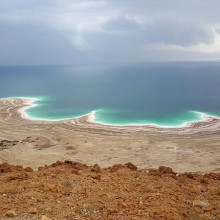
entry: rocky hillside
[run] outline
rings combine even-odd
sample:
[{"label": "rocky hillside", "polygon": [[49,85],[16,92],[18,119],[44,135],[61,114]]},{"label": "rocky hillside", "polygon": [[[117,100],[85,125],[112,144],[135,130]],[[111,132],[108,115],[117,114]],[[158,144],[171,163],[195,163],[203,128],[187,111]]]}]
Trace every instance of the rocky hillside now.
[{"label": "rocky hillside", "polygon": [[30,168],[24,168],[20,166],[13,166],[6,163],[0,165],[0,219],[17,219],[21,220],[34,219],[45,220],[56,219],[60,220],[67,219],[139,219],[176,219],[174,220],[189,219],[193,220],[202,219],[220,219],[220,174],[212,173],[203,175],[190,173],[178,174],[174,173],[171,168],[161,167],[157,170],[152,169],[148,172],[137,169],[133,164],[129,163],[122,165],[115,165],[109,168],[101,169],[98,165],[90,166],[69,161],[62,162],[57,162],[49,166],[42,167],[35,171]]}]

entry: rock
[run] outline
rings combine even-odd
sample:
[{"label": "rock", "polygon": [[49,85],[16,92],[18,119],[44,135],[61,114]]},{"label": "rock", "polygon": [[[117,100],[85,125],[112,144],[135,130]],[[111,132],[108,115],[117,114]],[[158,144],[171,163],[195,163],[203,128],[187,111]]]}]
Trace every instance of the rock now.
[{"label": "rock", "polygon": [[56,185],[54,184],[50,184],[46,187],[48,187],[49,191],[54,192],[58,191],[57,190]]},{"label": "rock", "polygon": [[29,178],[28,174],[26,173],[18,173],[20,174],[16,174],[9,176],[7,180],[9,181],[20,180],[24,180]]},{"label": "rock", "polygon": [[96,164],[89,170],[92,172],[98,173],[101,172],[101,169],[99,165],[97,164]]},{"label": "rock", "polygon": [[160,173],[165,174],[172,174],[176,175],[176,174],[171,168],[163,166],[160,166],[158,170]]},{"label": "rock", "polygon": [[16,215],[15,211],[11,210],[10,210],[6,212],[5,216],[11,218],[15,217]]},{"label": "rock", "polygon": [[128,168],[133,171],[136,171],[137,169],[137,167],[130,162],[129,162],[125,164],[127,168]]},{"label": "rock", "polygon": [[202,201],[198,200],[194,200],[193,202],[193,206],[197,206],[202,208],[206,208],[210,206],[210,203],[206,200]]},{"label": "rock", "polygon": [[13,166],[12,166],[7,163],[3,163],[1,164],[0,165],[0,173],[5,173],[12,172],[13,168]]},{"label": "rock", "polygon": [[33,172],[33,169],[30,167],[28,167],[24,169],[26,172]]},{"label": "rock", "polygon": [[99,212],[102,208],[102,206],[96,203],[84,203],[82,207],[83,211],[86,212],[94,213]]},{"label": "rock", "polygon": [[205,174],[204,177],[210,178],[214,180],[220,180],[220,173],[208,173],[210,174]]},{"label": "rock", "polygon": [[101,175],[92,175],[90,174],[86,176],[93,178],[94,179],[101,180]]},{"label": "rock", "polygon": [[110,172],[114,172],[118,171],[118,170],[123,168],[123,165],[119,164],[116,164],[111,167],[110,168],[109,166]]},{"label": "rock", "polygon": [[33,214],[37,214],[37,208],[31,208],[29,211],[29,213]]},{"label": "rock", "polygon": [[78,170],[74,169],[71,171],[73,174],[79,175],[80,174]]},{"label": "rock", "polygon": [[123,202],[121,204],[122,208],[127,208],[127,204]]},{"label": "rock", "polygon": [[213,210],[214,209],[210,206],[203,209],[204,212],[209,212]]},{"label": "rock", "polygon": [[157,176],[157,177],[161,176],[161,173],[156,169],[149,169],[148,171],[148,175],[153,176]]},{"label": "rock", "polygon": [[44,214],[41,218],[41,220],[50,220],[52,219],[46,216]]},{"label": "rock", "polygon": [[58,162],[52,164],[51,166],[53,167],[62,166],[64,163],[60,161],[56,161]]},{"label": "rock", "polygon": [[67,160],[65,160],[64,163],[65,164],[72,166],[74,169],[78,170],[82,170],[88,168],[88,166],[84,164],[78,163],[80,162],[75,162]]},{"label": "rock", "polygon": [[201,184],[208,184],[208,182],[203,178],[201,178],[200,181]]},{"label": "rock", "polygon": [[165,218],[168,220],[172,220],[173,218],[174,217],[169,214],[166,214]]}]

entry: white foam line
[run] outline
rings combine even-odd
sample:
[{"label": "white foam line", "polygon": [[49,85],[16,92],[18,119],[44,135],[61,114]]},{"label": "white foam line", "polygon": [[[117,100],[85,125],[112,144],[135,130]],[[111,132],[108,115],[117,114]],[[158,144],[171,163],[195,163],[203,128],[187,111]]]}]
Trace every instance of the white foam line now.
[{"label": "white foam line", "polygon": [[153,123],[145,124],[130,124],[122,125],[112,124],[101,122],[95,121],[95,115],[96,111],[93,111],[89,114],[91,114],[91,118],[89,118],[88,122],[98,124],[109,126],[123,127],[127,127],[136,126],[134,127],[152,126],[158,128],[180,128],[189,127],[193,124],[199,122],[206,121],[212,118],[220,119],[220,118],[215,116],[209,115],[205,113],[196,111],[190,111],[196,113],[200,115],[200,119],[192,121],[182,123],[181,125],[174,126],[170,126],[158,125]]},{"label": "white foam line", "polygon": [[57,121],[72,120],[87,116],[87,121],[91,123],[104,125],[107,126],[126,127],[136,126],[134,127],[152,126],[158,128],[180,128],[189,127],[193,124],[199,122],[206,121],[211,118],[216,118],[220,119],[218,117],[212,116],[202,112],[196,111],[190,111],[198,114],[199,114],[201,119],[196,120],[188,122],[184,122],[183,124],[175,126],[171,126],[159,125],[153,123],[145,124],[135,124],[119,125],[101,122],[95,120],[96,118],[95,114],[99,110],[95,110],[90,113],[72,118],[60,119],[55,120],[49,119],[39,119],[30,117],[25,111],[26,110],[33,107],[37,106],[37,104],[33,104],[34,100],[35,101],[40,99],[34,98],[30,98],[29,106],[23,108],[22,114],[26,117],[25,118],[32,120],[51,121]]},{"label": "white foam line", "polygon": [[21,99],[25,101],[25,105],[27,105],[23,107],[18,109],[18,111],[21,115],[22,118],[35,121],[35,120],[44,121],[50,121],[52,120],[45,119],[41,119],[32,117],[27,114],[26,110],[27,110],[34,107],[39,106],[33,102],[38,101],[40,100],[40,98],[32,97],[8,97],[6,98],[0,98],[0,100],[8,100],[10,101],[12,99]]},{"label": "white foam line", "polygon": [[213,118],[220,119],[220,117],[216,116],[210,115],[209,114],[197,111],[190,111],[198,114],[200,114],[200,117],[204,120],[208,120],[206,119]]},{"label": "white foam line", "polygon": [[26,111],[26,110],[37,106],[39,105],[32,103],[39,100],[40,99],[35,98],[28,98],[24,97],[20,97],[18,98],[25,99],[26,101],[25,105],[26,104],[28,104],[28,105],[24,107],[19,109],[19,111],[23,118],[30,120],[41,120],[39,119],[33,118],[28,115]]},{"label": "white foam line", "polygon": [[93,111],[92,112],[88,114],[88,121],[92,123],[94,123],[96,118],[95,115],[97,110]]},{"label": "white foam line", "polygon": [[32,103],[39,100],[40,100],[40,98],[32,97],[10,97],[8,98],[0,98],[0,100],[5,100],[16,99],[16,98],[25,100],[25,104],[27,104],[27,106],[25,106],[19,109],[19,111],[22,117],[29,120],[34,120],[51,122],[64,121],[68,120],[72,120],[87,116],[87,121],[90,123],[98,124],[107,126],[122,127],[130,127],[132,126],[137,127],[150,126],[158,128],[180,128],[189,127],[193,124],[197,122],[207,121],[207,120],[215,118],[218,119],[220,119],[219,117],[215,116],[209,115],[206,113],[201,112],[197,111],[190,111],[200,115],[200,119],[188,122],[184,122],[183,124],[175,126],[170,126],[158,125],[153,123],[147,124],[132,124],[122,125],[112,124],[96,121],[96,117],[95,115],[98,110],[95,110],[90,113],[84,115],[71,118],[57,119],[43,119],[31,117],[27,114],[26,110],[35,107],[39,105]]},{"label": "white foam line", "polygon": [[[19,111],[23,118],[30,120],[37,121],[55,122],[70,120],[72,120],[80,118],[86,116],[88,116],[88,118],[91,118],[91,121],[95,120],[95,111],[93,111],[90,113],[81,116],[71,117],[73,118],[56,119],[47,119],[35,118],[28,115],[26,111],[26,110],[37,106],[39,105],[32,103],[41,99],[37,98],[21,97],[11,97],[14,98],[19,98],[25,100],[25,104],[27,104],[28,105],[24,107],[19,109]],[[11,98],[6,98],[9,99]]]}]

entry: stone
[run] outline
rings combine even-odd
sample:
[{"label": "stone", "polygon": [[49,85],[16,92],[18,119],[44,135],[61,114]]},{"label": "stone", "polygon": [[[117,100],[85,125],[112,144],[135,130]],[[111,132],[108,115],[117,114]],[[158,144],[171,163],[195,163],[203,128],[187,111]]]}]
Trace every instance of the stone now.
[{"label": "stone", "polygon": [[203,209],[204,212],[208,212],[212,211],[213,208],[210,206]]},{"label": "stone", "polygon": [[101,175],[93,175],[92,178],[94,179],[101,180]]},{"label": "stone", "polygon": [[99,212],[102,208],[99,204],[95,203],[84,203],[82,207],[83,211],[86,212],[94,213]]},{"label": "stone", "polygon": [[127,208],[127,204],[123,202],[121,204],[122,208]]},{"label": "stone", "polygon": [[41,220],[52,220],[52,219],[44,215],[41,217]]},{"label": "stone", "polygon": [[5,216],[11,218],[15,217],[16,215],[15,211],[11,210],[10,210],[6,212]]},{"label": "stone", "polygon": [[128,168],[133,171],[136,171],[137,169],[137,167],[130,162],[129,162],[125,164],[127,168]]},{"label": "stone", "polygon": [[168,220],[172,220],[173,218],[174,217],[169,214],[166,214],[165,218]]},{"label": "stone", "polygon": [[202,208],[206,208],[210,206],[210,203],[206,200],[202,201],[198,200],[194,200],[193,202],[193,206],[197,206]]},{"label": "stone", "polygon": [[101,169],[99,165],[97,164],[95,164],[90,170],[91,172],[100,173],[101,171]]},{"label": "stone", "polygon": [[56,185],[54,184],[50,184],[49,183],[48,188],[51,192],[56,192],[57,190]]},{"label": "stone", "polygon": [[37,208],[31,208],[29,211],[29,213],[33,214],[37,214]]},{"label": "stone", "polygon": [[165,174],[172,174],[176,175],[176,173],[172,170],[173,169],[168,167],[162,166],[160,166],[158,170],[160,173]]},{"label": "stone", "polygon": [[33,172],[33,169],[30,167],[28,167],[24,169],[26,172]]}]

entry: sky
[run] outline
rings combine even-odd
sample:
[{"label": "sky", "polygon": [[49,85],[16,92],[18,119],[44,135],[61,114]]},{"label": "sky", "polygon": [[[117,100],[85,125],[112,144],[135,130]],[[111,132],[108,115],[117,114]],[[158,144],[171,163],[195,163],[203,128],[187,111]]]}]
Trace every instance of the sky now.
[{"label": "sky", "polygon": [[75,65],[94,64],[138,62],[144,62],[220,60],[220,0],[0,0],[0,65],[60,65],[71,64]]}]

